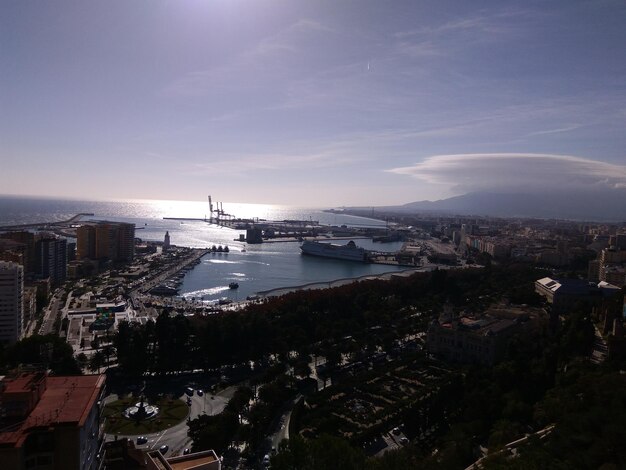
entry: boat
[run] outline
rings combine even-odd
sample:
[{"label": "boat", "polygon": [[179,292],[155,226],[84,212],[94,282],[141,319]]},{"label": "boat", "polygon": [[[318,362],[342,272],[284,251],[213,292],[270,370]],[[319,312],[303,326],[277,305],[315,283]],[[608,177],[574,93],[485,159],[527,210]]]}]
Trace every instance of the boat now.
[{"label": "boat", "polygon": [[229,289],[235,289],[239,288],[239,284],[236,282],[232,282],[230,283],[229,284]]},{"label": "boat", "polygon": [[172,286],[168,285],[161,284],[153,288],[149,291],[150,294],[160,296],[173,296],[177,295],[178,291],[178,289]]},{"label": "boat", "polygon": [[402,240],[402,235],[398,232],[393,232],[391,233],[386,235],[373,237],[373,242],[379,242],[384,243],[400,241]]},{"label": "boat", "polygon": [[302,254],[329,258],[363,262],[367,260],[365,249],[357,246],[353,240],[349,241],[346,245],[342,245],[312,241],[306,240],[300,247]]}]

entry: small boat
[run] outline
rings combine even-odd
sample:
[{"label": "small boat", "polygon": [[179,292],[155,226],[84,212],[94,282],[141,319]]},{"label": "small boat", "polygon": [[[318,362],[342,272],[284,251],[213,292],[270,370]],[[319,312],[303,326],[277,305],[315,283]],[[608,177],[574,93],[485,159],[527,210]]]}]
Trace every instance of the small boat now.
[{"label": "small boat", "polygon": [[239,288],[239,284],[236,282],[233,282],[229,283],[229,288],[231,289],[235,289]]}]

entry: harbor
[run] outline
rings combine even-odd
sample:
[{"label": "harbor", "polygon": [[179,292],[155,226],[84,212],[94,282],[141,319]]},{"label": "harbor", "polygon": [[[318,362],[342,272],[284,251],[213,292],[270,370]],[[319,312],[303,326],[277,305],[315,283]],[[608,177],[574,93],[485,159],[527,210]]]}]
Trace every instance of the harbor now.
[{"label": "harbor", "polygon": [[204,223],[243,232],[234,241],[251,244],[258,244],[277,241],[297,241],[325,239],[337,240],[359,238],[370,238],[376,241],[385,242],[402,240],[402,235],[388,226],[383,226],[377,221],[373,224],[344,224],[338,225],[321,223],[310,216],[308,219],[289,218],[280,220],[276,219],[272,220],[256,216],[250,217],[239,217],[224,210],[222,202],[214,202],[209,194],[208,199],[208,216],[200,217],[182,217],[164,216],[163,220],[176,221],[182,224],[189,222]]},{"label": "harbor", "polygon": [[[172,246],[196,249],[197,262],[178,274],[173,272],[149,287],[166,284],[175,289],[164,293],[172,295],[153,297],[177,308],[225,308],[218,303],[231,302],[236,305],[263,292],[279,289],[293,290],[305,285],[328,285],[338,280],[355,279],[411,270],[428,270],[440,264],[431,263],[429,256],[451,246],[434,246],[437,242],[424,234],[378,220],[352,215],[331,213],[318,209],[252,204],[220,204],[220,212],[210,219],[206,201],[178,201],[123,203],[107,202],[52,202],[46,217],[26,210],[5,219],[13,226],[32,225],[37,227],[67,224],[64,230],[71,231],[71,225],[78,225],[84,220],[109,220],[135,224],[140,241],[136,247],[144,249],[147,243],[162,244],[165,233],[169,232]],[[300,247],[306,240],[344,245],[351,241],[366,251],[368,257],[361,262],[302,255]],[[241,223],[253,224],[260,233],[261,243],[250,243],[246,240],[248,232]],[[153,296],[145,289],[143,295]]]},{"label": "harbor", "polygon": [[[222,202],[213,202],[212,196],[208,195],[208,214],[201,218],[163,217],[164,220],[180,222],[203,223],[240,232],[234,241],[251,245],[270,243],[298,242],[312,250],[302,250],[307,254],[313,254],[317,251],[340,251],[341,247],[334,244],[323,244],[319,242],[345,241],[347,246],[355,240],[371,240],[382,245],[404,241],[408,235],[407,231],[398,227],[391,227],[386,223],[382,227],[380,221],[371,221],[376,223],[357,225],[347,225],[321,224],[319,220],[307,219],[293,219],[271,220],[256,216],[243,218],[225,211]],[[410,249],[408,244],[404,244],[400,250],[371,249],[360,252],[354,257],[343,258],[367,263],[403,267],[419,267],[424,265],[423,258],[427,251],[422,247],[418,250]],[[334,256],[330,253],[330,257],[342,258],[342,256]]]}]

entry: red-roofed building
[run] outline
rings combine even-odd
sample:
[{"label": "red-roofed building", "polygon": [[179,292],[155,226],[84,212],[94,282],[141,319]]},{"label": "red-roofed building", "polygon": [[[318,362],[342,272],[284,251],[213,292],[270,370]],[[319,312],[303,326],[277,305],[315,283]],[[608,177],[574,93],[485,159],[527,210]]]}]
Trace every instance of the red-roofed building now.
[{"label": "red-roofed building", "polygon": [[0,380],[0,408],[2,420],[0,426],[0,465],[1,469],[57,470],[76,469],[85,470],[99,468],[96,458],[101,442],[100,416],[105,380],[105,375],[67,376],[50,377],[44,372],[25,372],[9,377],[5,377]]}]

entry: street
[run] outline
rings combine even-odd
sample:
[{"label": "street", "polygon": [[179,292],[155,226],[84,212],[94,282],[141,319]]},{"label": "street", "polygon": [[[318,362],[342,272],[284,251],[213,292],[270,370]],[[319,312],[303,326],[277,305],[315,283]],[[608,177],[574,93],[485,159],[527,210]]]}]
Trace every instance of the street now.
[{"label": "street", "polygon": [[[165,455],[166,457],[181,455],[185,448],[191,448],[192,442],[187,434],[187,420],[183,420],[182,422],[166,430],[151,434],[143,434],[148,440],[145,444],[137,445],[136,442],[137,435],[117,435],[117,438],[128,438],[134,440],[136,447],[141,448],[155,450],[166,444],[169,448]],[[185,393],[178,398],[186,402],[187,398],[191,398],[190,413],[187,419],[194,419],[203,414],[210,415],[215,415],[221,413],[237,388],[236,386],[231,386],[214,395],[205,392],[202,396],[198,396],[197,391],[190,397]],[[105,440],[110,441],[115,440],[116,435],[112,434],[105,434]],[[106,402],[117,400],[117,395],[113,394],[107,397]]]}]

